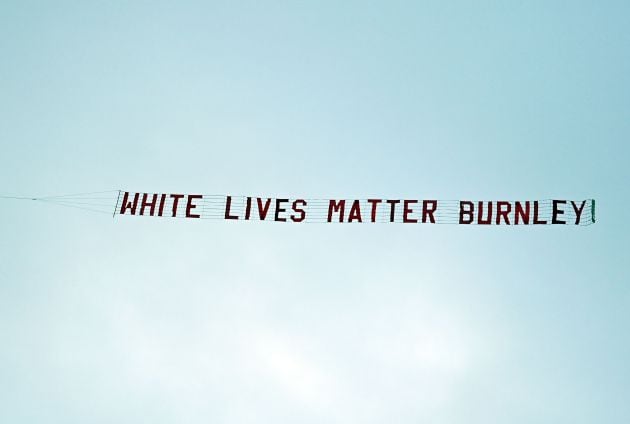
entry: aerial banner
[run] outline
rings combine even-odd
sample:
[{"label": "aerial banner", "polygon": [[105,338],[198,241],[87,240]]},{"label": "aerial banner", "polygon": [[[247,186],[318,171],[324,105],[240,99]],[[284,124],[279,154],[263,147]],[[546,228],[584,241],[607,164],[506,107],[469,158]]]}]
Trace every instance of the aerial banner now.
[{"label": "aerial banner", "polygon": [[578,200],[558,199],[509,201],[505,200],[444,200],[409,198],[323,198],[315,199],[291,197],[273,197],[168,193],[154,193],[119,191],[113,215],[152,217],[196,219],[210,219],[230,221],[262,221],[286,223],[390,223],[417,224],[500,225],[589,225],[595,222],[595,199]]}]

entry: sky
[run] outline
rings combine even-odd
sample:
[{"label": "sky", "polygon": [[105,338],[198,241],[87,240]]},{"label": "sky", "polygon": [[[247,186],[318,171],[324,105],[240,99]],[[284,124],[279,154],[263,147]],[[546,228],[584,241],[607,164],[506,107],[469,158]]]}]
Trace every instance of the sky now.
[{"label": "sky", "polygon": [[0,195],[33,196],[109,190],[261,195],[314,198],[571,199],[596,198],[598,223],[587,227],[475,227],[451,225],[303,225],[115,217],[37,202],[0,199],[0,421],[15,423],[386,423],[626,423],[630,421],[630,274],[628,270],[630,117],[630,5],[624,1],[440,2],[314,2],[8,1],[0,3]]}]

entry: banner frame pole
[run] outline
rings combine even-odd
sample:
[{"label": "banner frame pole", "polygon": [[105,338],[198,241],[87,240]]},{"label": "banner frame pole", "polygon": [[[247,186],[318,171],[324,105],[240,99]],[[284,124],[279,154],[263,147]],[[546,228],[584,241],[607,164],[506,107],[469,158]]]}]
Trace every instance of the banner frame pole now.
[{"label": "banner frame pole", "polygon": [[119,188],[118,193],[116,204],[112,215],[112,219],[114,219],[117,211],[118,210],[118,206],[120,199],[121,191]]}]

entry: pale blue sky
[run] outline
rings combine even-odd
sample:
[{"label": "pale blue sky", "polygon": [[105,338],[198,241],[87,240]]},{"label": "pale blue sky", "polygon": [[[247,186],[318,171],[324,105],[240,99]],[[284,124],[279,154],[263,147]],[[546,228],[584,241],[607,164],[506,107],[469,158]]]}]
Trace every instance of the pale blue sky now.
[{"label": "pale blue sky", "polygon": [[598,224],[589,227],[497,228],[386,225],[322,226],[116,218],[32,202],[1,201],[0,276],[0,421],[15,423],[172,423],[557,423],[630,422],[630,297],[627,247],[630,116],[630,7],[627,2],[240,2],[50,2],[6,1],[0,5],[0,110],[1,194],[38,195],[113,189],[322,197],[382,196],[451,199],[597,198]]}]

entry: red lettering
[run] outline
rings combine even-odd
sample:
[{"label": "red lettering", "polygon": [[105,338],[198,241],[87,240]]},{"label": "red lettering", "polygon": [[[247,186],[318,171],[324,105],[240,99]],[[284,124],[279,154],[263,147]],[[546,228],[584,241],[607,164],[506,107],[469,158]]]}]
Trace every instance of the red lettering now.
[{"label": "red lettering", "polygon": [[150,208],[150,216],[154,215],[155,208],[157,201],[157,194],[153,194],[152,197],[152,201],[150,202],[147,201],[148,195],[147,193],[143,193],[142,201],[141,204],[140,215],[144,215],[145,208],[148,207]]},{"label": "red lettering", "polygon": [[400,203],[400,200],[387,200],[387,203],[390,204],[390,222],[394,222],[395,220],[395,210],[396,204]]},{"label": "red lettering", "polygon": [[163,212],[166,200],[167,195],[165,194],[161,194],[160,199],[159,207],[158,212],[158,216],[163,216]]},{"label": "red lettering", "polygon": [[403,223],[416,223],[419,221],[418,220],[414,218],[410,218],[409,215],[414,211],[410,208],[410,204],[416,204],[418,200],[404,200],[403,205]]},{"label": "red lettering", "polygon": [[496,224],[499,225],[501,224],[501,218],[502,216],[506,225],[510,225],[508,214],[511,212],[511,206],[510,202],[504,201],[498,201],[497,204],[497,209]]},{"label": "red lettering", "polygon": [[139,193],[135,193],[134,195],[133,202],[128,201],[129,196],[129,192],[125,192],[123,198],[120,214],[125,214],[126,209],[130,209],[131,215],[135,215],[136,210],[139,198]]},{"label": "red lettering", "polygon": [[[473,222],[474,218],[473,219],[474,206],[473,202],[469,201],[460,201],[459,214],[459,224],[470,224]],[[468,216],[465,221],[464,216]]]},{"label": "red lettering", "polygon": [[306,214],[305,210],[300,208],[300,205],[304,207],[308,204],[307,203],[306,201],[302,199],[298,199],[293,202],[292,207],[293,211],[300,214],[298,215],[300,216],[291,215],[291,220],[294,222],[298,223],[304,221]]},{"label": "red lettering", "polygon": [[280,213],[286,211],[286,209],[282,208],[281,208],[280,204],[288,202],[288,199],[276,199],[275,204],[275,209],[274,220],[277,222],[286,222],[286,218],[282,217],[279,216]]},{"label": "red lettering", "polygon": [[492,221],[492,209],[493,209],[491,200],[488,203],[488,209],[487,218],[483,220],[483,202],[479,200],[478,205],[478,215],[477,224],[482,225],[490,225]]},{"label": "red lettering", "polygon": [[547,224],[547,221],[545,220],[539,220],[539,203],[538,201],[534,201],[534,215],[533,224],[537,225],[542,224]]},{"label": "red lettering", "polygon": [[382,199],[369,199],[367,200],[371,205],[371,221],[372,223],[376,222],[377,206],[378,204],[382,202]]},{"label": "red lettering", "polygon": [[429,218],[431,223],[435,223],[436,221],[435,220],[434,213],[437,209],[438,204],[437,200],[424,200],[423,203],[423,213],[422,222],[425,223],[427,222],[427,217]]},{"label": "red lettering", "polygon": [[271,201],[270,197],[265,200],[265,204],[263,207],[262,203],[262,199],[261,198],[257,198],[258,211],[259,213],[260,220],[265,220],[269,210],[271,202]]},{"label": "red lettering", "polygon": [[523,209],[522,203],[517,201],[515,204],[515,220],[514,225],[519,225],[519,221],[522,220],[524,225],[529,225],[530,213],[530,202],[528,201],[525,202],[525,209]]},{"label": "red lettering", "polygon": [[342,200],[336,201],[332,199],[330,201],[329,199],[328,216],[328,222],[332,222],[332,216],[333,212],[339,212],[339,222],[343,222],[345,204],[345,200]]},{"label": "red lettering", "polygon": [[251,215],[251,197],[248,196],[246,200],[245,219],[245,220],[249,220]]},{"label": "red lettering", "polygon": [[171,194],[170,196],[173,200],[172,213],[172,217],[176,217],[177,213],[178,204],[179,200],[185,197],[183,194]]},{"label": "red lettering", "polygon": [[560,209],[559,210],[559,205],[561,205],[566,204],[566,200],[553,200],[552,203],[553,207],[552,208],[552,224],[566,224],[566,221],[562,220],[561,220],[557,217],[564,214],[564,210]]},{"label": "red lettering", "polygon": [[192,205],[194,204],[192,203],[194,199],[201,199],[204,197],[201,195],[188,195],[188,199],[186,207],[186,217],[189,218],[200,218],[200,214],[193,214],[191,211],[196,208],[196,205]]},{"label": "red lettering", "polygon": [[349,223],[354,221],[355,220],[359,221],[357,222],[362,222],[362,220],[360,208],[360,201],[355,199],[350,210],[348,220]]},{"label": "red lettering", "polygon": [[226,199],[225,209],[224,218],[227,220],[238,220],[238,216],[232,215],[230,214],[231,210],[232,196],[227,196]]},{"label": "red lettering", "polygon": [[577,225],[579,224],[581,219],[581,215],[583,211],[586,201],[585,199],[584,202],[583,200],[579,209],[574,201],[571,201],[571,203],[575,212],[576,216],[575,225]]}]

